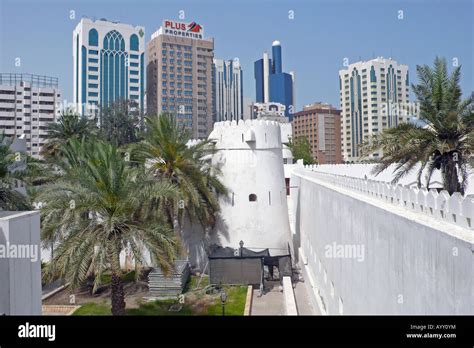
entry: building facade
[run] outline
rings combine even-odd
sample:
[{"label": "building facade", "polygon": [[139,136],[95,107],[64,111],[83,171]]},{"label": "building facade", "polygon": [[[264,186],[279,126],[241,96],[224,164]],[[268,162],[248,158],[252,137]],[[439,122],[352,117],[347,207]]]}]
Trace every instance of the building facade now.
[{"label": "building facade", "polygon": [[318,164],[337,164],[343,162],[341,147],[341,111],[329,104],[317,103],[304,106],[302,111],[294,114],[292,125],[293,125],[293,139],[303,136],[307,138],[311,146],[313,157]]},{"label": "building facade", "polygon": [[285,116],[286,112],[286,107],[284,104],[273,102],[266,103],[253,103],[251,110],[251,119],[257,119],[263,116],[268,116],[273,115],[273,116],[286,118],[286,122],[288,122],[288,118]]},{"label": "building facade", "polygon": [[294,97],[294,72],[286,73],[282,71],[282,53],[280,41],[274,41],[272,45],[272,59],[270,59],[267,52],[264,53],[262,59],[258,60],[254,63],[254,74],[256,86],[256,103],[266,103],[273,102],[285,105],[285,115],[291,120],[295,102]]},{"label": "building facade", "polygon": [[243,99],[243,73],[240,63],[237,59],[231,60],[214,59],[213,74],[214,102],[215,114],[214,121],[218,122],[230,120],[229,121],[242,119],[244,118]]},{"label": "building facade", "polygon": [[213,95],[213,74],[214,40],[210,38],[205,38],[203,28],[195,22],[187,23],[165,20],[159,30],[153,34],[147,45],[147,114],[159,114],[163,112],[167,112],[175,114],[179,123],[191,132],[193,138],[206,138],[212,129],[213,121],[214,100]]},{"label": "building facade", "polygon": [[93,20],[86,18],[82,18],[73,31],[74,93],[73,99],[79,113],[84,114],[89,114],[98,106],[107,106],[120,99],[135,102],[142,111],[144,107],[145,85],[145,50],[144,27],[108,21],[105,19]]},{"label": "building facade", "polygon": [[10,73],[0,73],[0,133],[4,133],[7,137],[18,138],[23,138],[26,142],[26,149],[28,154],[35,158],[40,158],[40,152],[47,139],[47,127],[49,123],[56,121],[60,113],[61,95],[58,85],[58,78],[52,77],[28,74]]},{"label": "building facade", "polygon": [[[409,103],[409,78],[407,65],[398,64],[395,60],[380,57],[369,61],[361,61],[350,65],[345,69],[339,71],[341,113],[342,117],[342,148],[344,160],[350,162],[360,160],[360,145],[367,137],[377,134],[384,129],[397,126],[401,122],[406,122],[411,115]],[[380,157],[381,153],[373,153],[369,157],[376,158]]]}]

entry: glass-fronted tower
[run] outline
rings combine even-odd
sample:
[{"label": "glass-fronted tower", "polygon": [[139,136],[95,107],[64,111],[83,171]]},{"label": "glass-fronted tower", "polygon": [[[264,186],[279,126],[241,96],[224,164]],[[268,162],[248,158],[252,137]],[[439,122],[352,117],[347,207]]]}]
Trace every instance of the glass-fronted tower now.
[{"label": "glass-fronted tower", "polygon": [[73,99],[78,111],[82,114],[87,114],[90,106],[106,106],[115,101],[121,99],[135,101],[143,111],[145,91],[145,56],[144,27],[108,21],[104,19],[94,20],[83,17],[74,30],[73,37],[74,85],[74,94]]},{"label": "glass-fronted tower", "polygon": [[285,116],[289,117],[290,122],[291,121],[295,102],[294,97],[294,74],[282,72],[282,53],[280,41],[274,41],[272,45],[272,59],[269,58],[267,53],[265,52],[262,59],[258,60],[254,64],[254,74],[256,85],[256,103],[269,103],[271,102],[285,104]]},{"label": "glass-fronted tower", "polygon": [[213,79],[214,83],[214,104],[215,122],[230,120],[228,121],[243,119],[243,74],[240,63],[237,59],[231,60],[214,59]]}]

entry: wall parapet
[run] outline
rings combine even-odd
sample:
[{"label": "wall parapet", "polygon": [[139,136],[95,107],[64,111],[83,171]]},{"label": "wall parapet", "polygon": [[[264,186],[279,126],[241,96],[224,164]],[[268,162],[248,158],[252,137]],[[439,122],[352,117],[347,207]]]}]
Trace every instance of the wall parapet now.
[{"label": "wall parapet", "polygon": [[329,173],[317,172],[317,166],[311,165],[307,165],[294,171],[294,175],[311,173],[312,176],[319,180],[341,187],[355,191],[391,204],[399,206],[409,210],[429,216],[437,220],[446,222],[467,229],[474,230],[474,197],[470,196],[463,197],[460,193],[455,193],[451,196],[445,189],[439,192],[435,189],[431,189],[411,187],[374,180]]}]

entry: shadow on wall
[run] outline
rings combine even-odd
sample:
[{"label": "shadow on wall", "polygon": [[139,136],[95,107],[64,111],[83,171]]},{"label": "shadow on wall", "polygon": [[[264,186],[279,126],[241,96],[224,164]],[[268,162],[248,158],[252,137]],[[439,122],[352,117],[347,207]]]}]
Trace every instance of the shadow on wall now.
[{"label": "shadow on wall", "polygon": [[[300,195],[298,194],[296,207],[295,214],[295,220],[294,233],[292,237],[294,257],[295,259],[296,264],[299,260],[299,250],[301,246],[301,241],[300,220]],[[299,190],[299,188],[295,188],[295,190]]]},{"label": "shadow on wall", "polygon": [[[208,256],[212,251],[213,246],[217,245],[221,245],[221,240],[222,236],[217,232],[217,228],[209,228],[205,229],[196,221],[191,221],[187,218],[181,235],[183,248],[187,251],[189,261],[193,270],[198,270],[203,272],[208,262]],[[220,222],[220,226],[227,226],[218,214],[216,225]],[[227,228],[221,230],[228,234],[228,228]],[[223,236],[227,238],[227,235]]]},{"label": "shadow on wall", "polygon": [[294,262],[297,263],[299,262],[299,250],[301,246],[301,232],[300,228],[301,212],[301,200],[299,192],[300,181],[298,177],[292,176],[291,180],[293,188],[292,186],[290,193],[291,197],[293,200],[294,219],[295,219],[293,235],[292,236],[293,248],[294,258]]}]

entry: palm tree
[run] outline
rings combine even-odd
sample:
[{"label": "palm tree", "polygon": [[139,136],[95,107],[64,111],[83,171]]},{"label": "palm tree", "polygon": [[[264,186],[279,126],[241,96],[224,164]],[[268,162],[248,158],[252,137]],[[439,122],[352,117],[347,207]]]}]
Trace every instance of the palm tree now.
[{"label": "palm tree", "polygon": [[75,138],[76,139],[81,139],[96,134],[97,128],[94,121],[74,113],[69,109],[62,113],[57,122],[48,124],[47,133],[48,131],[48,140],[42,148],[41,153],[45,158],[53,158],[58,154],[60,146],[67,143],[69,139]]},{"label": "palm tree", "polygon": [[57,233],[63,234],[54,256],[47,268],[47,274],[51,277],[59,277],[71,283],[72,288],[81,285],[89,275],[94,274],[94,292],[100,283],[101,276],[106,271],[111,273],[111,302],[113,315],[124,315],[125,306],[120,255],[126,250],[130,251],[137,267],[146,263],[146,252],[149,252],[152,261],[157,263],[166,273],[172,268],[178,245],[173,232],[163,217],[162,209],[156,209],[152,204],[174,196],[176,192],[172,184],[155,180],[143,167],[132,167],[116,147],[104,142],[72,139],[60,148],[57,164],[61,169],[63,176],[39,195],[38,199],[45,204],[42,210],[42,241],[49,246],[52,240],[58,239]]},{"label": "palm tree", "polygon": [[23,170],[25,154],[20,154],[21,160],[19,168],[17,165],[18,154],[15,154],[10,150],[11,140],[0,133],[0,210],[29,210],[30,206],[28,203],[27,197],[16,190],[19,181],[19,172]]},{"label": "palm tree", "polygon": [[139,133],[140,118],[137,112],[138,105],[135,101],[120,99],[105,107],[101,107],[99,117],[100,123],[98,133],[99,138],[107,141],[115,145],[120,146],[137,142]]},{"label": "palm tree", "polygon": [[377,150],[382,150],[383,154],[378,164],[374,169],[374,173],[378,174],[386,169],[392,164],[396,164],[393,182],[395,183],[412,170],[419,164],[418,173],[418,186],[421,187],[423,173],[425,173],[426,186],[429,190],[430,181],[433,173],[437,169],[441,171],[444,189],[450,193],[458,192],[464,194],[468,181],[470,163],[472,167],[474,143],[474,95],[461,102],[460,73],[460,67],[456,67],[450,76],[448,73],[445,59],[436,57],[433,68],[426,65],[416,67],[420,84],[411,86],[419,102],[420,110],[419,117],[427,126],[423,126],[410,123],[403,123],[394,128],[386,129],[379,134],[365,141],[362,147],[362,152],[367,155]]},{"label": "palm tree", "polygon": [[[192,221],[197,220],[204,229],[214,225],[216,220],[216,214],[220,211],[217,194],[227,194],[227,190],[218,177],[220,173],[219,169],[211,164],[211,158],[215,151],[214,145],[206,139],[189,145],[190,136],[188,132],[178,124],[175,116],[170,114],[163,114],[159,116],[145,118],[146,131],[144,135],[144,140],[132,148],[132,157],[145,164],[155,173],[157,179],[165,179],[178,186],[179,198],[168,202],[168,216],[170,223],[174,224],[176,216],[181,227],[186,219]],[[179,209],[176,215],[176,207],[184,209]]]}]

